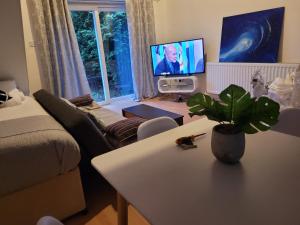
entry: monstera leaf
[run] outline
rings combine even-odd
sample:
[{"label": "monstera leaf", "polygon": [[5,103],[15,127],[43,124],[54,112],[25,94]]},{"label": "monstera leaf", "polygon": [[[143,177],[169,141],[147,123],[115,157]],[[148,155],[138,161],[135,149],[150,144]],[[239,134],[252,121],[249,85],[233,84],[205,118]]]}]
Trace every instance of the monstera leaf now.
[{"label": "monstera leaf", "polygon": [[256,98],[251,98],[250,93],[245,91],[243,88],[236,85],[231,85],[223,91],[222,91],[219,97],[221,101],[216,101],[209,96],[201,93],[198,93],[189,98],[187,104],[190,108],[190,116],[199,115],[206,115],[211,120],[217,121],[224,124],[230,124],[235,129],[251,134],[261,131],[265,131],[269,129],[277,123],[279,112],[279,104],[266,97],[262,97],[257,100]]},{"label": "monstera leaf", "polygon": [[221,93],[219,96],[222,101],[221,105],[222,105],[224,113],[226,117],[226,121],[231,122],[229,123],[236,124],[243,123],[244,120],[248,117],[250,113],[248,109],[253,105],[255,99],[251,99],[250,93],[245,91],[243,88],[236,85],[231,85],[223,91]]},{"label": "monstera leaf", "polygon": [[270,99],[266,97],[260,97],[255,103],[251,109],[251,115],[248,122],[243,125],[242,130],[246,133],[251,134],[255,133],[259,131],[265,131],[269,129],[278,122],[279,110],[280,107],[279,104]]},{"label": "monstera leaf", "polygon": [[187,104],[190,108],[190,116],[198,115],[200,116],[205,115],[209,118],[208,119],[216,121],[221,122],[225,120],[225,116],[223,113],[222,106],[216,101],[209,96],[201,93],[197,93],[189,98]]}]

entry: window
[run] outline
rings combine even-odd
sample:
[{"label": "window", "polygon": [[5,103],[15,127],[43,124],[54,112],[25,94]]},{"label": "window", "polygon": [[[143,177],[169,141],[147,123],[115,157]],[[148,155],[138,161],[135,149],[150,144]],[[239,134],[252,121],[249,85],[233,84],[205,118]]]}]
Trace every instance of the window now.
[{"label": "window", "polygon": [[99,16],[100,18],[100,24],[101,30],[104,49],[107,72],[109,86],[111,97],[117,97],[132,94],[133,92],[130,56],[130,52],[129,45],[127,24],[126,13],[118,11],[119,12],[100,12]]},{"label": "window", "polygon": [[130,54],[128,33],[126,13],[121,7],[109,8],[105,7],[105,8],[90,6],[84,4],[84,7],[79,5],[75,7],[71,7],[71,13],[76,34],[81,55],[85,69],[87,78],[92,92],[92,97],[99,102],[110,102],[112,98],[131,95],[133,94],[133,88],[131,70]]},{"label": "window", "polygon": [[75,11],[71,13],[76,34],[81,56],[85,69],[88,82],[92,93],[92,97],[97,101],[105,101],[103,82],[101,74],[101,70],[97,45],[97,40],[94,25],[93,16],[93,12],[87,11]]}]

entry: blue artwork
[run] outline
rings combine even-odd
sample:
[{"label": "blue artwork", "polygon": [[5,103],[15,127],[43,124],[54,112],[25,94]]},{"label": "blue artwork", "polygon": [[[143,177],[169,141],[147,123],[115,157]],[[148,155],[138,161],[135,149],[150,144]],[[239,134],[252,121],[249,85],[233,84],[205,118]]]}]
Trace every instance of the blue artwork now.
[{"label": "blue artwork", "polygon": [[284,7],[256,12],[223,18],[221,45],[219,61],[222,62],[244,62],[273,63],[277,62],[278,52],[281,34],[284,12]]}]

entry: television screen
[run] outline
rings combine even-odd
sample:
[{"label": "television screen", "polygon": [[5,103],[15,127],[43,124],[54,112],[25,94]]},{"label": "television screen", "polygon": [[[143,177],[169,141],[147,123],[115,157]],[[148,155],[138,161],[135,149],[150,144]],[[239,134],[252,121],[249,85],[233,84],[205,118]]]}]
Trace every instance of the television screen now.
[{"label": "television screen", "polygon": [[203,39],[199,39],[195,40],[191,40],[169,43],[165,44],[151,45],[152,64],[154,76],[189,75],[199,73],[204,73],[205,69],[204,50],[204,46]]}]

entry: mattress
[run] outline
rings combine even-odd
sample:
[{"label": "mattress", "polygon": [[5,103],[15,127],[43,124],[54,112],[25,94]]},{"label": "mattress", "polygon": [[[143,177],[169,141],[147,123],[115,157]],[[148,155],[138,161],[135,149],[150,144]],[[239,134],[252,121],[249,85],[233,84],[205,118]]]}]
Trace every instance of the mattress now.
[{"label": "mattress", "polygon": [[20,105],[0,109],[0,178],[1,182],[0,189],[0,196],[2,196],[31,186],[56,176],[67,172],[77,167],[80,160],[80,153],[79,146],[70,134],[31,97],[26,97],[25,101]]}]

